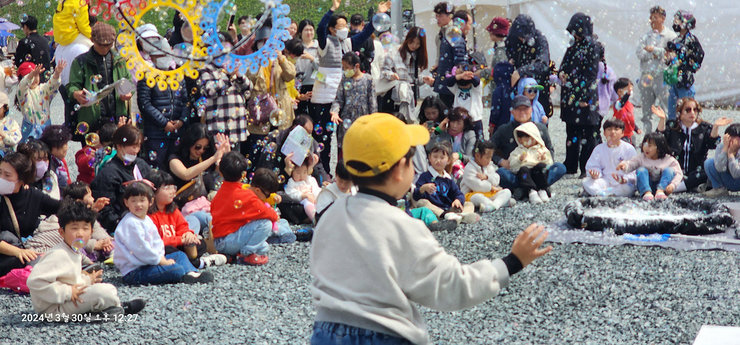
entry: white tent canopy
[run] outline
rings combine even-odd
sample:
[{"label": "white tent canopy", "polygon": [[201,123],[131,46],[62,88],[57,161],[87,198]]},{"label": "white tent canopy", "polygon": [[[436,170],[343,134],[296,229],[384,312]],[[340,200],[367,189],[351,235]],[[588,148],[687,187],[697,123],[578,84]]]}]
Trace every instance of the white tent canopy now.
[{"label": "white tent canopy", "polygon": [[[475,9],[475,26],[478,51],[487,51],[491,46],[486,27],[494,16],[505,16],[512,19],[521,12],[530,15],[538,28],[548,39],[551,59],[559,65],[568,44],[568,39],[565,28],[571,16],[578,11],[591,15],[594,23],[594,31],[605,46],[607,63],[621,77],[628,77],[634,82],[640,77],[639,62],[636,53],[638,40],[650,29],[648,21],[651,6],[660,5],[667,10],[666,26],[670,26],[673,14],[680,9],[691,11],[697,19],[697,28],[693,30],[705,50],[705,58],[702,67],[696,75],[695,87],[697,92],[696,98],[702,102],[726,105],[737,105],[740,101],[740,89],[735,83],[740,77],[740,28],[737,21],[740,16],[740,3],[735,0],[719,0],[711,2],[688,0],[675,0],[648,2],[636,0],[619,1],[609,0],[508,0],[450,0],[453,5]],[[416,23],[427,30],[427,46],[431,65],[436,65],[437,49],[434,39],[439,32],[433,11],[436,0],[413,0]],[[473,40],[469,38],[468,43],[472,49]]]}]

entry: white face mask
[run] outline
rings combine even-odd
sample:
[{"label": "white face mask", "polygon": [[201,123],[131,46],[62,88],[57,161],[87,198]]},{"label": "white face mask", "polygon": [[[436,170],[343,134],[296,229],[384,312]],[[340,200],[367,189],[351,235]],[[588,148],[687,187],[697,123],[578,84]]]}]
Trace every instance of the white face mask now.
[{"label": "white face mask", "polygon": [[37,162],[36,163],[36,171],[35,175],[36,181],[40,180],[44,175],[48,169],[49,167],[49,163],[45,161],[39,161]]},{"label": "white face mask", "polygon": [[13,193],[16,186],[16,183],[0,178],[0,195],[9,195]]},{"label": "white face mask", "polygon": [[347,28],[342,28],[344,29],[337,30],[336,33],[337,38],[338,38],[341,40],[343,40],[347,38],[349,33],[349,29]]},{"label": "white face mask", "polygon": [[123,161],[125,165],[128,165],[134,162],[135,161],[137,156],[136,155],[128,154],[124,154],[123,157]]}]

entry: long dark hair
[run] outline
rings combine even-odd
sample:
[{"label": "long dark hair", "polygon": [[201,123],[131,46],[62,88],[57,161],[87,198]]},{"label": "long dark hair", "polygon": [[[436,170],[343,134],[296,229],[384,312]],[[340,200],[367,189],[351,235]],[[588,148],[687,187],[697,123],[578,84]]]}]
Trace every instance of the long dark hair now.
[{"label": "long dark hair", "polygon": [[646,135],[643,140],[641,147],[648,143],[652,143],[656,146],[657,150],[657,158],[661,159],[671,152],[670,148],[665,137],[662,133],[657,132],[653,132]]},{"label": "long dark hair", "polygon": [[[171,185],[175,185],[175,182],[172,176],[168,173],[164,171],[158,169],[154,169],[148,174],[147,179],[154,185],[155,191],[164,186]],[[164,212],[168,214],[174,212],[177,208],[177,204],[173,201],[165,207]],[[160,211],[155,200],[150,207],[148,213],[152,214]],[[156,197],[156,191],[155,192]]]},{"label": "long dark hair", "polygon": [[209,143],[201,158],[204,160],[212,156],[215,152],[213,137],[209,133],[205,124],[197,122],[199,123],[194,123],[188,126],[182,134],[180,138],[180,142],[175,151],[178,157],[182,160],[190,160],[190,149],[197,141],[205,138],[209,140]]},{"label": "long dark hair", "polygon": [[674,130],[678,131],[682,131],[680,117],[683,110],[687,106],[689,102],[693,102],[696,106],[696,118],[695,122],[700,125],[703,121],[701,117],[702,108],[698,101],[691,97],[685,97],[678,100],[676,107],[676,118],[671,127]]},{"label": "long dark hair", "polygon": [[408,54],[411,53],[408,47],[413,41],[414,39],[418,38],[420,42],[420,47],[416,51],[416,56],[417,66],[419,70],[423,70],[427,68],[428,64],[427,50],[426,45],[426,33],[424,29],[419,27],[413,26],[409,31],[406,36],[404,41],[399,49],[400,57],[405,61]]},{"label": "long dark hair", "polygon": [[439,117],[436,122],[440,122],[447,117],[449,110],[445,104],[441,100],[438,96],[427,96],[422,102],[419,113],[418,117],[420,125],[428,121],[425,115],[424,110],[427,108],[438,108]]},{"label": "long dark hair", "polygon": [[310,26],[314,28],[314,31],[316,28],[313,22],[309,19],[304,19],[299,22],[298,26],[297,33],[298,38],[302,41],[302,32],[305,28],[306,26]]}]

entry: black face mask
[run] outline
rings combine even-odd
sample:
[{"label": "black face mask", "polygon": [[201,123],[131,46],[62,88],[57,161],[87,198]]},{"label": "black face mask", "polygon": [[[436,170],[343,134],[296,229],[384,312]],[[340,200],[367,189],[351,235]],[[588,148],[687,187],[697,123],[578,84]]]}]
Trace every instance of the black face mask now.
[{"label": "black face mask", "polygon": [[675,24],[672,25],[672,29],[676,32],[680,32],[682,28],[681,29],[681,25],[673,23]]},{"label": "black face mask", "polygon": [[458,86],[465,87],[466,87],[472,84],[472,81],[470,80],[458,80],[457,82]]}]

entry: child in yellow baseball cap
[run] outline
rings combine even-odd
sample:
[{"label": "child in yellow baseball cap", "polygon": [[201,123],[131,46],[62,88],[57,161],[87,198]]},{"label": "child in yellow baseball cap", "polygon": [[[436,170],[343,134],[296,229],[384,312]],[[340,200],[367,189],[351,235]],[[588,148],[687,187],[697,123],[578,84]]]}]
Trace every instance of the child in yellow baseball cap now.
[{"label": "child in yellow baseball cap", "polygon": [[510,254],[498,260],[483,260],[467,265],[445,251],[421,220],[412,218],[396,206],[396,201],[404,196],[412,185],[414,171],[412,160],[416,146],[425,144],[430,138],[427,129],[420,125],[407,125],[390,114],[375,113],[358,118],[347,131],[343,140],[344,163],[359,191],[356,195],[339,198],[325,212],[316,226],[310,253],[310,265],[313,278],[311,291],[317,313],[311,343],[322,344],[342,339],[342,344],[366,343],[379,344],[426,344],[430,340],[416,304],[447,311],[469,308],[490,299],[508,285],[509,277],[539,257],[549,252],[553,247],[540,248],[547,235],[542,226],[532,224],[516,237]]}]

